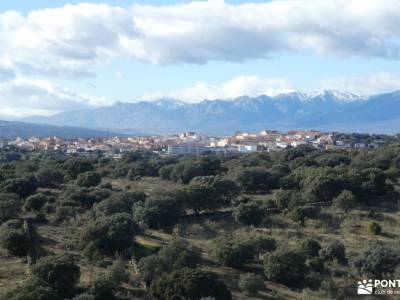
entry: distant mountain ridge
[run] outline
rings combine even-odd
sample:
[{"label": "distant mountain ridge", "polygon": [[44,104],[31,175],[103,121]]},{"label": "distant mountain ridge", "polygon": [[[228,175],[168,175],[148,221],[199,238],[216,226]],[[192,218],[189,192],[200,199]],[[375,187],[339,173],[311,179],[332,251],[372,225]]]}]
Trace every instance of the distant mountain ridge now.
[{"label": "distant mountain ridge", "polygon": [[116,131],[127,131],[132,130],[145,133],[174,133],[189,130],[212,134],[232,134],[235,130],[256,131],[268,128],[280,130],[299,129],[315,129],[341,131],[349,132],[396,133],[400,132],[400,92],[396,92],[369,96],[363,96],[331,90],[315,93],[299,93],[295,92],[282,94],[271,97],[267,96],[251,97],[244,96],[234,99],[205,100],[198,103],[186,103],[178,100],[164,99],[151,102],[123,103],[119,102],[111,106],[79,111],[65,112],[49,117],[32,117],[25,120],[32,122],[63,126],[70,125],[92,128],[99,128]]},{"label": "distant mountain ridge", "polygon": [[56,126],[41,124],[35,124],[22,122],[6,121],[0,121],[0,138],[12,138],[17,137],[28,138],[33,136],[37,137],[41,137],[58,136],[66,138],[91,137],[103,137],[114,136],[117,134],[113,132],[77,127],[63,126]]}]

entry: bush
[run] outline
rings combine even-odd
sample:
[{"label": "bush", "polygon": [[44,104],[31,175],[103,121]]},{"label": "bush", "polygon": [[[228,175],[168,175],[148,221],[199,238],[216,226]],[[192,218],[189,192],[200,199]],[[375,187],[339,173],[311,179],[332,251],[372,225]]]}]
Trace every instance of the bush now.
[{"label": "bush", "polygon": [[69,256],[50,256],[42,258],[33,266],[32,271],[32,275],[39,280],[47,284],[51,287],[55,289],[61,295],[65,297],[70,297],[73,293],[76,285],[79,281],[80,277],[80,268],[75,262],[73,258]]},{"label": "bush", "polygon": [[123,261],[121,260],[116,260],[110,268],[109,271],[109,275],[110,279],[119,284],[123,282],[128,282],[130,278],[130,274],[127,270]]},{"label": "bush", "polygon": [[62,297],[58,295],[57,291],[41,282],[36,280],[29,280],[24,283],[11,291],[7,293],[4,299],[11,300],[62,300]]},{"label": "bush", "polygon": [[136,203],[133,207],[133,217],[136,222],[146,224],[150,228],[154,229],[158,229],[171,226],[175,224],[184,213],[183,207],[179,200],[172,197],[163,195],[149,197],[144,203],[142,202]]},{"label": "bush", "polygon": [[285,284],[291,286],[299,284],[303,282],[308,271],[308,269],[305,263],[305,258],[301,253],[293,251],[281,251],[279,252],[273,253],[265,256],[264,263],[264,273],[268,280],[269,280]]},{"label": "bush", "polygon": [[379,235],[382,231],[382,229],[380,225],[376,222],[372,222],[371,224],[370,222],[369,228],[369,232],[375,235]]},{"label": "bush", "polygon": [[400,257],[397,251],[396,252],[389,248],[384,247],[380,246],[373,246],[357,256],[353,263],[355,267],[359,272],[360,274],[373,276],[375,278],[383,278],[388,275],[392,274],[400,263]]},{"label": "bush", "polygon": [[247,203],[242,203],[237,206],[234,211],[233,214],[234,217],[236,222],[241,223],[245,225],[259,225],[264,217],[265,213],[262,208],[261,208],[259,203],[255,202],[251,202]]},{"label": "bush", "polygon": [[35,194],[37,189],[38,185],[36,178],[32,176],[24,178],[16,178],[8,179],[4,181],[0,184],[0,191],[6,193],[13,193],[18,195],[22,198],[25,198],[33,194]]},{"label": "bush", "polygon": [[25,201],[24,208],[26,211],[31,212],[39,212],[46,203],[48,199],[47,198],[44,194],[40,193],[37,193],[37,194],[29,196]]},{"label": "bush", "polygon": [[18,216],[21,211],[21,203],[19,198],[18,195],[10,193],[0,193],[0,223],[5,222],[11,219],[18,217]]},{"label": "bush", "polygon": [[45,187],[52,188],[57,187],[61,184],[64,183],[64,175],[61,171],[48,168],[44,168],[46,169],[40,169],[35,175],[36,178],[38,182],[39,187]]},{"label": "bush", "polygon": [[103,275],[100,275],[91,283],[89,289],[89,293],[94,296],[95,299],[105,299],[110,300],[115,299],[115,292],[117,288],[117,285],[115,281],[108,277]]},{"label": "bush", "polygon": [[187,268],[182,268],[184,269],[177,270],[169,274],[165,274],[152,285],[151,292],[156,299],[161,300],[180,299],[178,298],[194,300],[206,297],[213,297],[219,300],[230,300],[232,297],[229,291],[224,283],[217,280],[213,274],[199,270]]},{"label": "bush", "polygon": [[312,239],[307,239],[301,243],[301,249],[307,256],[311,257],[315,257],[319,256],[319,252],[321,248],[321,245],[316,240]]},{"label": "bush", "polygon": [[31,246],[31,241],[26,231],[23,227],[22,221],[18,220],[9,220],[1,225],[0,230],[0,243],[1,247],[7,250],[11,254],[17,256],[26,256]]},{"label": "bush", "polygon": [[73,300],[96,300],[95,296],[91,295],[87,293],[83,293],[85,294],[81,294],[73,298]]},{"label": "bush", "polygon": [[249,273],[245,273],[247,274],[241,274],[240,276],[239,283],[239,287],[243,290],[248,294],[252,295],[265,288],[265,286],[264,281],[262,277],[258,275]]},{"label": "bush", "polygon": [[312,257],[307,261],[307,265],[311,271],[319,273],[322,273],[324,270],[324,263],[322,259],[318,257]]},{"label": "bush", "polygon": [[89,187],[96,186],[100,184],[102,178],[100,174],[96,172],[87,172],[85,173],[79,174],[77,178],[77,185],[83,187]]},{"label": "bush", "polygon": [[322,259],[333,261],[331,260],[336,260],[340,263],[345,263],[347,262],[345,250],[345,246],[339,241],[334,241],[329,244],[324,248],[320,250],[320,255]]},{"label": "bush", "polygon": [[347,212],[351,210],[356,207],[358,203],[358,199],[357,198],[352,192],[347,190],[343,190],[337,197],[333,199],[332,205],[337,208]]},{"label": "bush", "polygon": [[133,236],[139,231],[138,227],[129,215],[125,213],[120,213],[107,217],[99,218],[82,231],[80,239],[80,243],[86,254],[90,251],[87,249],[96,250],[103,255],[112,255],[117,252],[123,252],[133,245]]},{"label": "bush", "polygon": [[290,217],[292,220],[293,221],[298,223],[302,226],[306,225],[305,224],[305,221],[307,216],[307,212],[304,208],[298,207],[296,208],[294,208],[290,213]]}]

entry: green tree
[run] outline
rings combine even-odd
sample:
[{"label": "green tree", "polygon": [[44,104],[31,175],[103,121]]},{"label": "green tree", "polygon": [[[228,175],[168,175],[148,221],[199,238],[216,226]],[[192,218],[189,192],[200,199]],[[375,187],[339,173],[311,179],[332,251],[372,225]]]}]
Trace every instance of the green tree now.
[{"label": "green tree", "polygon": [[21,211],[21,206],[22,206],[19,198],[18,195],[10,193],[0,193],[0,223],[4,222],[17,217]]},{"label": "green tree", "polygon": [[42,193],[38,193],[30,196],[25,200],[24,209],[29,212],[39,212],[42,208],[47,202],[48,198],[43,194]]},{"label": "green tree", "polygon": [[30,279],[22,284],[23,285],[18,286],[6,294],[4,299],[11,300],[62,300],[62,296],[58,295],[57,291],[43,283],[37,280]]},{"label": "green tree", "polygon": [[71,256],[50,256],[41,258],[32,268],[32,275],[36,278],[45,283],[56,290],[61,295],[65,297],[69,297],[73,295],[76,285],[79,281],[80,277],[80,269]]},{"label": "green tree", "polygon": [[246,225],[259,225],[264,217],[265,213],[259,203],[255,202],[242,203],[237,206],[234,211],[233,214],[234,217],[236,222]]},{"label": "green tree", "polygon": [[340,263],[346,263],[347,261],[345,249],[345,247],[343,243],[339,241],[333,241],[320,250],[320,254],[321,258],[325,260],[336,260]]},{"label": "green tree", "polygon": [[38,186],[36,178],[32,176],[27,176],[29,177],[20,178],[16,178],[8,179],[4,181],[0,184],[0,191],[4,192],[5,193],[14,193],[20,196],[20,197],[25,198],[33,194],[35,194]]},{"label": "green tree", "polygon": [[262,277],[258,275],[250,273],[240,274],[239,284],[239,288],[240,288],[246,292],[247,294],[252,295],[257,294],[257,292],[265,288],[265,286],[264,281]]},{"label": "green tree", "polygon": [[379,235],[382,231],[382,229],[380,225],[376,222],[371,222],[373,223],[370,223],[369,227],[369,231],[373,234],[375,235]]},{"label": "green tree", "polygon": [[22,221],[18,220],[9,220],[1,225],[0,230],[0,243],[1,247],[7,250],[11,254],[17,256],[26,256],[28,252],[31,247],[31,241],[27,232],[23,227]]},{"label": "green tree", "polygon": [[169,274],[165,274],[152,285],[151,290],[152,293],[155,298],[161,300],[169,300],[181,298],[183,299],[194,300],[204,297],[213,297],[220,300],[230,300],[232,297],[229,291],[224,283],[216,279],[214,275],[200,270],[187,268],[182,268],[184,269],[177,270]]},{"label": "green tree", "polygon": [[384,278],[388,276],[394,272],[396,268],[400,263],[400,257],[397,251],[396,252],[389,248],[384,247],[380,246],[373,246],[360,254],[355,258],[353,264],[360,274],[372,276],[375,278]]},{"label": "green tree", "polygon": [[318,241],[317,241],[313,239],[307,239],[303,241],[301,245],[301,249],[307,256],[312,257],[317,257],[319,256],[319,252],[321,248],[321,246]]},{"label": "green tree", "polygon": [[291,286],[299,284],[303,282],[308,271],[308,269],[305,263],[305,257],[301,253],[293,251],[280,251],[265,256],[264,263],[264,273],[268,280],[269,280],[285,284]]},{"label": "green tree", "polygon": [[64,174],[61,170],[53,169],[48,167],[46,168],[40,169],[35,175],[36,178],[38,182],[39,187],[45,187],[52,188],[57,187],[61,184],[64,183]]},{"label": "green tree", "polygon": [[77,178],[77,185],[83,187],[90,187],[99,185],[101,182],[102,178],[100,174],[96,172],[90,172],[92,171],[88,172],[87,172],[79,174]]},{"label": "green tree", "polygon": [[332,202],[333,206],[344,211],[345,212],[347,212],[351,210],[356,207],[358,203],[358,199],[357,198],[352,192],[347,190],[343,190],[336,198],[334,198]]},{"label": "green tree", "polygon": [[302,226],[306,225],[305,224],[305,222],[307,215],[307,213],[305,209],[300,207],[295,207],[290,213],[290,217],[293,221],[298,223]]}]

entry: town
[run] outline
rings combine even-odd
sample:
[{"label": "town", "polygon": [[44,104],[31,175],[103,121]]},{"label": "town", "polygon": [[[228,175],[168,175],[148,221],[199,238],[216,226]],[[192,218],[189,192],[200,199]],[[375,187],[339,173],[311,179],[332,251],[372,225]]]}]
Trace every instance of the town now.
[{"label": "town", "polygon": [[153,151],[161,156],[174,155],[196,155],[206,153],[246,153],[280,151],[284,149],[297,147],[301,145],[309,145],[322,150],[335,150],[339,149],[346,150],[376,149],[385,144],[388,136],[374,136],[357,134],[349,135],[332,132],[328,133],[315,130],[292,130],[284,133],[274,130],[264,130],[258,133],[236,132],[233,136],[220,137],[204,135],[194,132],[189,132],[173,135],[121,136],[98,138],[83,138],[67,139],[55,136],[43,138],[36,137],[26,138],[0,139],[0,148],[9,147],[15,147],[30,151],[56,151],[68,154],[85,154],[98,152],[116,158],[120,157],[122,153],[134,151]]}]

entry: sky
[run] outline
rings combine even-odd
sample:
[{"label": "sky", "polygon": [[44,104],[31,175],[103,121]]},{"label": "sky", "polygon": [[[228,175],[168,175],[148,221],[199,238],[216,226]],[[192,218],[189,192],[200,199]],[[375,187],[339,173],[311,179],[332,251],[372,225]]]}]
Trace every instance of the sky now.
[{"label": "sky", "polygon": [[233,98],[244,95],[255,96],[263,94],[270,95],[294,91],[307,92],[331,89],[365,95],[388,92],[400,89],[400,1],[396,0],[226,0],[191,1],[159,0],[72,1],[68,0],[0,1],[0,116],[24,117],[31,115],[49,115],[64,111],[111,105],[116,102],[150,101],[162,98],[172,98],[189,102],[197,102],[204,99]]}]

